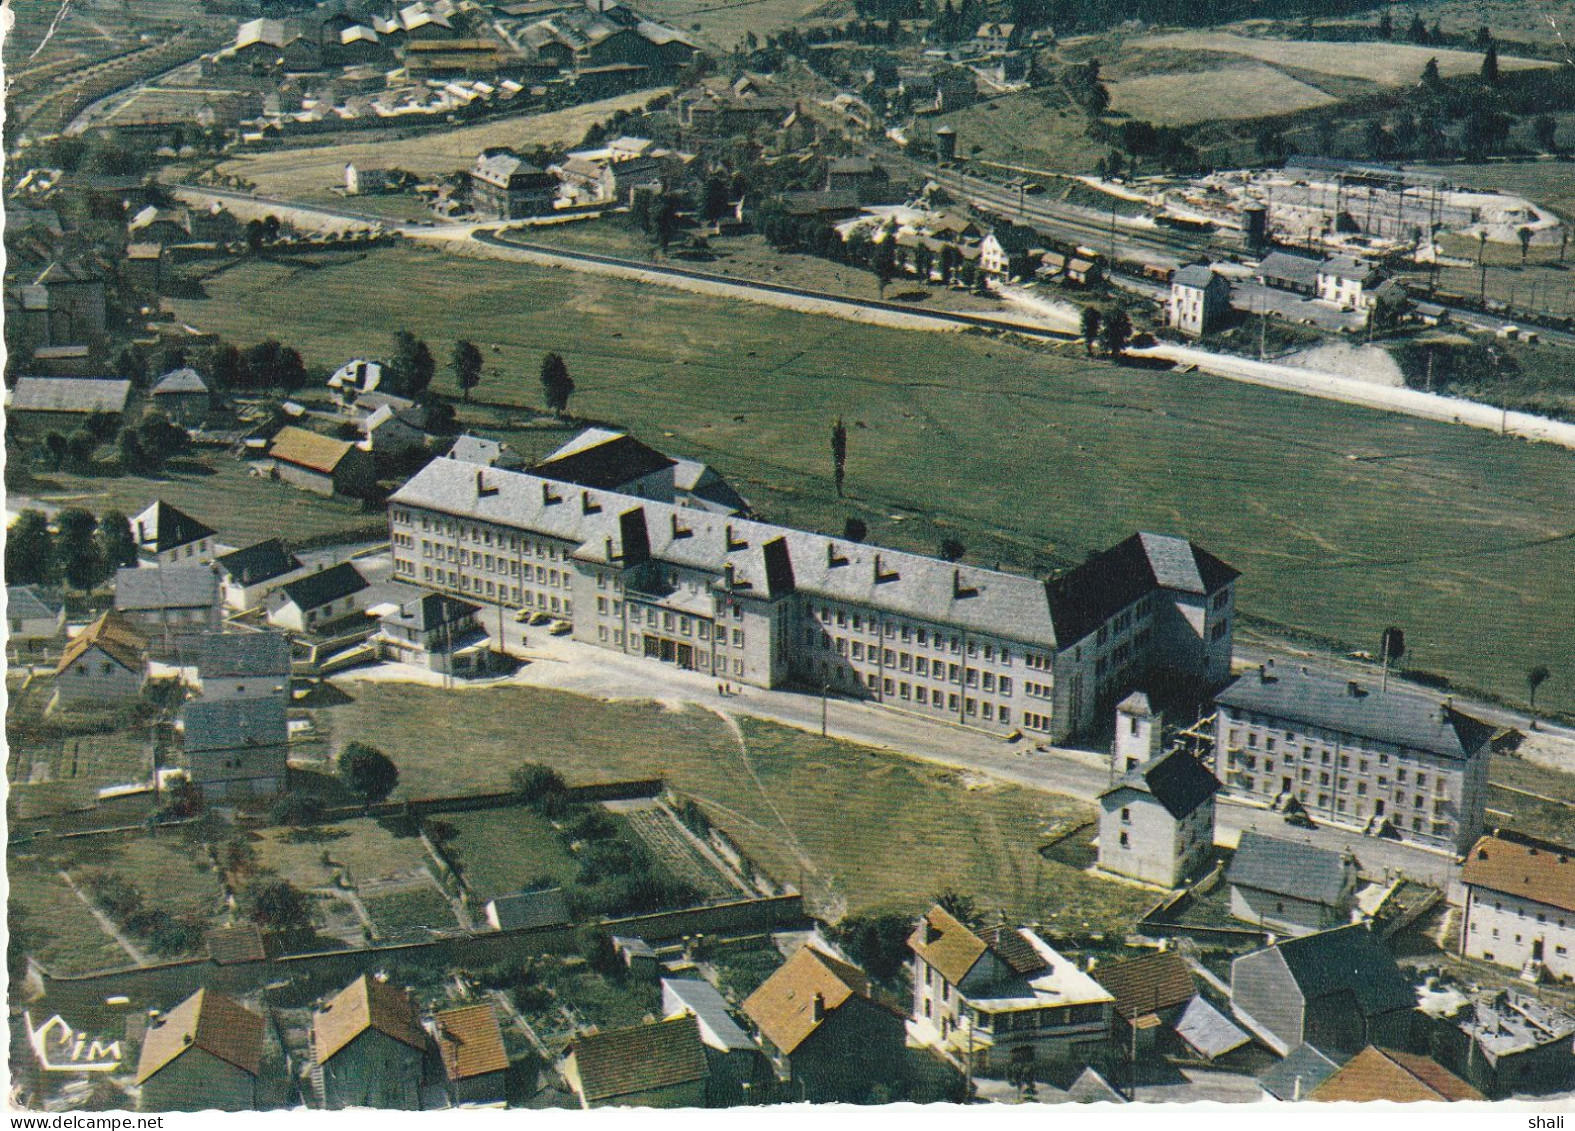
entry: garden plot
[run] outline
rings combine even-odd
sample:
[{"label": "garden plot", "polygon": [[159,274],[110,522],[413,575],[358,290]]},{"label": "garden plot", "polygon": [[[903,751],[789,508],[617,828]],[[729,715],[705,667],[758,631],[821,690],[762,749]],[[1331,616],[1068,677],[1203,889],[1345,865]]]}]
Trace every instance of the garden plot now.
[{"label": "garden plot", "polygon": [[754,896],[753,890],[744,878],[739,876],[707,845],[693,834],[668,807],[655,800],[645,800],[637,802],[611,802],[605,807],[619,814],[657,860],[673,877],[690,885],[707,900]]}]

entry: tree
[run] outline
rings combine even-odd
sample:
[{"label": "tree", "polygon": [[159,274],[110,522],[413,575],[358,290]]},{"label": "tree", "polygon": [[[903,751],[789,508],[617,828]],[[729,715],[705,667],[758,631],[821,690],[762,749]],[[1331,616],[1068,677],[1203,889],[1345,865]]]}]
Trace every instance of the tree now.
[{"label": "tree", "polygon": [[1530,702],[1530,706],[1535,710],[1536,696],[1540,686],[1550,678],[1551,673],[1548,667],[1539,665],[1527,670],[1526,677]]},{"label": "tree", "polygon": [[511,786],[526,804],[536,804],[550,796],[563,794],[567,788],[561,775],[555,769],[534,763],[524,763],[511,772],[510,779]]},{"label": "tree", "polygon": [[978,910],[973,898],[949,888],[939,893],[934,899],[934,903],[965,925],[972,925],[978,920]]},{"label": "tree", "polygon": [[235,345],[227,343],[218,343],[209,350],[206,366],[211,380],[216,389],[226,390],[244,387],[248,382],[249,376],[240,351]]},{"label": "tree", "polygon": [[74,429],[67,438],[67,457],[71,465],[78,470],[86,470],[90,468],[93,456],[98,446],[98,440],[84,427]]},{"label": "tree", "polygon": [[563,416],[567,411],[569,400],[576,387],[563,358],[557,352],[550,352],[543,358],[540,375],[548,407],[558,416]]},{"label": "tree", "polygon": [[960,540],[951,537],[942,540],[939,548],[941,557],[948,562],[959,562],[966,553],[966,548]]},{"label": "tree", "polygon": [[1119,361],[1124,355],[1132,330],[1130,317],[1124,307],[1118,307],[1105,319],[1101,337],[1106,351],[1110,357]]},{"label": "tree", "polygon": [[471,390],[479,383],[483,364],[483,354],[474,343],[461,338],[454,345],[450,364],[465,401],[469,402]]},{"label": "tree", "polygon": [[894,241],[888,238],[873,246],[871,268],[877,278],[880,297],[883,299],[887,287],[898,273],[894,250]]},{"label": "tree", "polygon": [[1419,13],[1415,13],[1407,31],[1407,37],[1413,44],[1424,44],[1427,40],[1427,31]]},{"label": "tree", "polygon": [[909,916],[897,912],[845,917],[836,928],[838,939],[850,957],[874,979],[884,982],[899,978],[911,955],[906,942],[913,930],[913,923]]},{"label": "tree", "polygon": [[394,333],[394,349],[391,364],[397,385],[407,396],[420,397],[427,390],[435,371],[435,362],[428,346],[424,341],[403,328]]},{"label": "tree", "polygon": [[1493,46],[1494,42],[1490,29],[1486,26],[1480,26],[1475,34],[1475,45],[1478,50],[1486,51]]},{"label": "tree", "polygon": [[120,463],[123,471],[129,473],[136,473],[146,469],[148,461],[136,433],[133,429],[127,428],[120,433],[119,442]]},{"label": "tree", "polygon": [[725,173],[720,170],[711,174],[705,182],[702,210],[706,219],[712,221],[720,220],[730,212],[729,181]]},{"label": "tree", "polygon": [[239,355],[237,366],[232,376],[252,385],[290,390],[302,387],[306,377],[304,364],[298,352],[274,339],[268,339],[249,348]]},{"label": "tree", "polygon": [[61,469],[68,455],[69,448],[66,436],[57,431],[51,431],[44,437],[44,447],[50,458],[53,469],[57,471]]},{"label": "tree", "polygon": [[1082,309],[1080,320],[1080,326],[1087,353],[1092,357],[1096,341],[1099,337],[1102,323],[1102,315],[1098,308],[1089,306]]},{"label": "tree", "polygon": [[1489,43],[1484,54],[1479,75],[1486,84],[1497,86],[1500,80],[1500,68],[1496,45]]},{"label": "tree", "polygon": [[1559,150],[1557,135],[1557,120],[1551,115],[1545,114],[1538,117],[1533,121],[1532,128],[1533,135],[1537,145],[1542,152],[1553,154],[1557,154]]},{"label": "tree", "polygon": [[63,578],[70,585],[84,591],[91,589],[105,578],[104,566],[96,538],[98,522],[92,512],[79,508],[68,508],[57,514],[56,523],[59,532],[55,547]]},{"label": "tree", "polygon": [[339,775],[347,787],[362,798],[368,806],[387,797],[398,783],[399,773],[396,765],[380,750],[367,744],[356,741],[348,744],[339,756]]},{"label": "tree", "polygon": [[1521,246],[1522,258],[1522,266],[1526,263],[1534,232],[1528,227],[1522,227],[1517,230],[1517,237]]},{"label": "tree", "polygon": [[138,547],[132,531],[130,522],[125,515],[117,510],[108,510],[100,516],[97,533],[99,548],[106,570],[134,567],[138,564]]},{"label": "tree", "polygon": [[857,543],[863,543],[868,533],[867,525],[864,520],[855,516],[850,516],[845,520],[843,534],[845,540]]},{"label": "tree", "polygon": [[261,927],[271,931],[288,934],[309,931],[312,927],[312,913],[310,898],[285,880],[275,875],[267,875],[257,879],[245,890],[244,903],[249,917]]},{"label": "tree", "polygon": [[299,827],[318,823],[322,818],[325,808],[321,800],[315,797],[297,794],[289,794],[279,799],[269,812],[275,824]]},{"label": "tree", "polygon": [[53,541],[45,514],[35,509],[23,510],[7,533],[4,562],[6,579],[13,584],[39,584],[49,582],[53,577]]},{"label": "tree", "polygon": [[1441,83],[1441,76],[1437,57],[1432,57],[1425,63],[1421,77],[1422,86],[1435,90]]},{"label": "tree", "polygon": [[1393,20],[1391,15],[1388,11],[1384,11],[1379,19],[1378,30],[1379,37],[1385,40],[1392,40],[1394,32]]},{"label": "tree", "polygon": [[831,445],[834,467],[834,477],[836,490],[839,497],[843,496],[843,490],[847,452],[847,431],[842,418],[839,417],[833,427],[831,437]]}]

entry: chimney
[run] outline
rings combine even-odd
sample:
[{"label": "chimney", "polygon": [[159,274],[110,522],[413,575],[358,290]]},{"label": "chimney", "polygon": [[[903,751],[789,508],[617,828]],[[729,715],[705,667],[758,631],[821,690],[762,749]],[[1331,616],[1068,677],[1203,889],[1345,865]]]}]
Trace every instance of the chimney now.
[{"label": "chimney", "polygon": [[724,588],[731,590],[735,588],[736,578],[734,565],[731,563],[725,563],[723,567],[723,580]]},{"label": "chimney", "polygon": [[609,537],[605,539],[605,553],[606,559],[610,562],[618,560],[620,556],[615,553],[613,538]]},{"label": "chimney", "polygon": [[813,1007],[813,1017],[815,1021],[822,1021],[825,1016],[825,1001],[824,997],[821,993],[817,992],[813,995],[812,1003]]},{"label": "chimney", "polygon": [[1350,698],[1360,698],[1364,693],[1360,684],[1354,680],[1350,680],[1347,685],[1347,692]]},{"label": "chimney", "polygon": [[1294,1078],[1293,1087],[1293,1102],[1299,1102],[1302,1098],[1302,1077],[1299,1075]]},{"label": "chimney", "polygon": [[582,513],[586,515],[596,514],[601,512],[601,505],[593,499],[589,491],[582,491]]}]

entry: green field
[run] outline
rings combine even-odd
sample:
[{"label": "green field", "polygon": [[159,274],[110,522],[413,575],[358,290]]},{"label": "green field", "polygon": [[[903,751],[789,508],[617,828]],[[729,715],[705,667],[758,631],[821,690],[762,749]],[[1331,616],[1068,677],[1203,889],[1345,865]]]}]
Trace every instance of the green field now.
[{"label": "green field", "polygon": [[1224,119],[1246,119],[1292,113],[1333,104],[1337,99],[1320,89],[1263,64],[1174,73],[1146,75],[1118,80],[1110,86],[1113,112],[1162,125],[1189,125]]},{"label": "green field", "polygon": [[528,808],[521,806],[450,814],[434,819],[456,829],[454,837],[442,846],[472,892],[482,901],[518,891],[531,882],[546,876],[565,886],[573,881],[578,868],[549,822]]},{"label": "green field", "polygon": [[376,819],[359,819],[305,829],[270,828],[258,832],[251,842],[258,855],[258,867],[276,872],[296,886],[306,889],[330,886],[341,871],[356,885],[398,874],[417,872],[429,865],[429,857],[420,839],[414,835],[397,835]]},{"label": "green field", "polygon": [[[1040,858],[1036,848],[1046,830],[1090,820],[1091,807],[1061,797],[984,782],[965,783],[956,773],[754,720],[739,720],[743,744],[717,715],[698,709],[675,711],[650,703],[604,702],[555,691],[520,687],[467,690],[460,701],[437,689],[346,683],[353,702],[316,713],[335,745],[354,735],[383,749],[400,765],[402,796],[502,789],[512,768],[527,761],[553,765],[573,784],[660,774],[675,791],[699,801],[709,815],[773,878],[797,885],[829,915],[884,907],[914,911],[947,886],[974,893],[983,907],[1003,909],[1011,915],[1114,929],[1141,913],[1152,897]],[[552,870],[544,856],[508,873],[491,872],[503,886]],[[466,758],[453,758],[451,722],[457,708],[466,713]],[[490,830],[497,853],[537,854],[536,836],[511,849],[502,830]],[[470,814],[443,817],[459,826]]]},{"label": "green field", "polygon": [[[13,851],[7,854],[8,901],[12,919],[13,945],[21,945],[52,974],[72,974],[133,965],[131,957],[100,926],[86,905],[71,891],[48,863]],[[24,941],[15,941],[19,934]]]},{"label": "green field", "polygon": [[[243,265],[210,282],[207,300],[176,302],[178,318],[246,342],[288,326],[290,340],[317,366],[385,350],[398,323],[427,337],[440,358],[459,334],[481,343],[487,363],[475,406],[461,415],[512,440],[529,456],[559,441],[562,431],[515,431],[521,407],[541,404],[537,371],[544,351],[562,352],[580,387],[571,407],[585,417],[618,422],[670,450],[711,462],[774,520],[836,530],[850,513],[867,519],[872,540],[931,553],[945,535],[959,536],[975,561],[1033,570],[1063,568],[1141,528],[1192,537],[1241,569],[1240,606],[1255,624],[1371,650],[1385,624],[1405,626],[1416,666],[1517,701],[1525,696],[1523,671],[1541,662],[1559,671],[1538,697],[1547,708],[1575,709],[1575,622],[1575,456],[1555,448],[1219,380],[1092,362],[1075,347],[1037,349],[983,334],[914,334],[585,275],[398,247],[314,273],[310,286],[281,287],[289,272],[276,264]],[[848,499],[832,491],[827,433],[837,415],[849,422]],[[451,375],[440,366],[438,386],[452,392]]]},{"label": "green field", "polygon": [[1107,154],[1107,147],[1088,136],[1088,122],[1081,110],[1075,108],[1055,89],[1006,95],[925,120],[927,124],[915,128],[919,135],[947,124],[957,132],[957,155],[963,159],[971,156],[1051,172],[1092,173]]},{"label": "green field", "polygon": [[452,907],[440,890],[429,885],[363,897],[362,902],[379,938],[386,941],[419,941],[428,937],[428,930],[452,929],[458,926]]},{"label": "green field", "polygon": [[[1394,42],[1325,42],[1258,38],[1223,32],[1198,31],[1163,35],[1133,41],[1131,45],[1138,49],[1155,48],[1241,55],[1277,66],[1328,75],[1356,78],[1391,86],[1415,83],[1429,59],[1437,59],[1440,73],[1445,78],[1476,73],[1481,65],[1481,53]],[[1500,56],[1500,66],[1507,71],[1553,65],[1545,61],[1526,59],[1506,54]]]}]

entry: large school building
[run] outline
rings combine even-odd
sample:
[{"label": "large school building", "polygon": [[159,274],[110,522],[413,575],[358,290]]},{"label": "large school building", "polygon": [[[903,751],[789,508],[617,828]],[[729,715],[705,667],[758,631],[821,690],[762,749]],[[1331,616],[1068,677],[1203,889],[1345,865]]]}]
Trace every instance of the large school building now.
[{"label": "large school building", "polygon": [[576,640],[761,688],[794,685],[872,700],[916,713],[1004,734],[1019,731],[1060,739],[1089,726],[1132,688],[1165,675],[1215,687],[1229,679],[1236,570],[1183,538],[1139,533],[1059,577],[1045,581],[791,529],[687,504],[650,484],[662,471],[643,471],[638,495],[547,476],[554,464],[537,465],[541,474],[507,471],[440,457],[414,476],[389,501],[395,575],[410,583],[475,601],[546,613],[571,624]]}]

